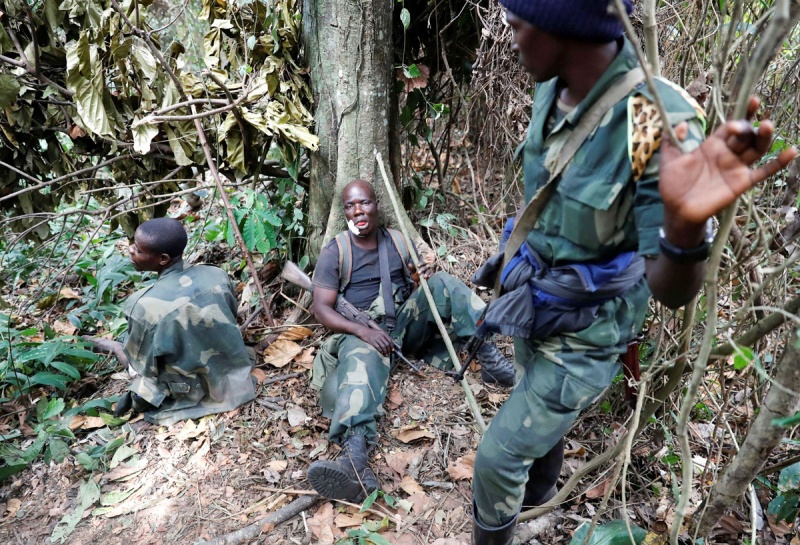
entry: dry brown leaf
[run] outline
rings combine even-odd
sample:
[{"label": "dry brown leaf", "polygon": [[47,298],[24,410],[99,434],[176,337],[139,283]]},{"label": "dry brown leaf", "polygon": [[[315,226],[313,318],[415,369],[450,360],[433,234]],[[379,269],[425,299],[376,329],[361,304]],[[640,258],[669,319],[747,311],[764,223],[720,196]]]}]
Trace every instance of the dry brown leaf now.
[{"label": "dry brown leaf", "polygon": [[275,524],[270,522],[266,522],[262,525],[261,529],[262,533],[267,534],[267,535],[274,530],[275,526]]},{"label": "dry brown leaf", "polygon": [[59,299],[81,299],[81,295],[74,289],[68,286],[61,289],[59,293]]},{"label": "dry brown leaf", "polygon": [[399,534],[395,532],[382,532],[381,534],[387,541],[393,545],[415,545],[414,535],[408,531],[404,531]]},{"label": "dry brown leaf", "polygon": [[503,403],[508,396],[508,394],[497,392],[499,393],[488,392],[488,400],[492,403],[496,404]]},{"label": "dry brown leaf", "polygon": [[81,429],[87,429],[85,430],[101,428],[107,426],[101,417],[85,416],[80,426]]},{"label": "dry brown leaf", "polygon": [[251,371],[251,375],[255,377],[257,381],[258,384],[261,384],[266,378],[266,374],[263,370],[259,369],[253,369],[255,370]]},{"label": "dry brown leaf", "polygon": [[58,320],[52,324],[53,330],[59,334],[69,336],[74,335],[77,330],[77,328],[69,322],[64,320]]},{"label": "dry brown leaf", "polygon": [[472,479],[474,470],[475,452],[471,452],[450,463],[447,468],[447,471],[453,480],[459,480]]},{"label": "dry brown leaf", "polygon": [[414,459],[418,457],[422,454],[420,449],[412,450],[386,454],[384,457],[387,465],[401,477],[405,474],[407,466],[412,463]]},{"label": "dry brown leaf", "polygon": [[404,403],[404,399],[398,388],[394,388],[389,394],[386,399],[386,403],[387,407],[391,410],[397,409],[399,407]]},{"label": "dry brown leaf", "polygon": [[406,444],[423,438],[427,438],[431,439],[435,438],[434,433],[415,424],[404,426],[398,430],[393,430],[392,433],[397,439]]},{"label": "dry brown leaf", "polygon": [[277,340],[286,340],[293,341],[302,340],[312,335],[313,331],[308,328],[300,326],[295,326],[283,332],[279,335]]},{"label": "dry brown leaf", "polygon": [[332,545],[334,542],[334,536],[332,527],[334,518],[333,511],[333,505],[329,502],[322,505],[312,517],[308,519],[308,526],[318,543],[324,545]]},{"label": "dry brown leaf", "polygon": [[313,364],[315,357],[315,347],[308,347],[302,351],[300,355],[295,358],[295,362],[299,365],[306,369],[310,369]]},{"label": "dry brown leaf", "polygon": [[83,415],[75,415],[72,419],[69,425],[70,430],[73,431],[80,429],[82,425],[85,421],[87,417]]},{"label": "dry brown leaf", "polygon": [[586,492],[586,497],[590,499],[595,499],[604,497],[610,485],[610,479],[606,479]]},{"label": "dry brown leaf", "polygon": [[565,449],[564,454],[565,457],[583,457],[587,455],[587,451],[583,445],[577,445],[575,448]]},{"label": "dry brown leaf", "polygon": [[146,468],[148,464],[148,460],[143,458],[136,462],[129,462],[131,465],[122,464],[110,471],[104,474],[102,478],[108,481],[112,481],[119,480],[139,472]]},{"label": "dry brown leaf", "polygon": [[197,424],[192,420],[185,421],[184,426],[176,436],[177,439],[181,441],[185,441],[189,439],[197,438],[198,436],[202,435],[208,431],[208,423],[206,419],[201,419]]},{"label": "dry brown leaf", "polygon": [[82,128],[77,125],[73,124],[70,128],[69,131],[69,135],[71,139],[75,139],[86,136],[85,132]]},{"label": "dry brown leaf", "polygon": [[6,518],[14,518],[21,507],[22,501],[16,498],[11,498],[8,502],[6,506],[7,515]]},{"label": "dry brown leaf", "polygon": [[352,515],[344,513],[339,513],[334,520],[334,524],[339,528],[343,528],[354,527],[360,526],[363,522],[367,515],[366,513],[356,513]]},{"label": "dry brown leaf", "polygon": [[302,352],[303,348],[293,341],[283,339],[279,339],[267,347],[264,352],[264,362],[275,367],[282,368],[292,361],[296,356]]},{"label": "dry brown leaf", "polygon": [[431,502],[431,498],[425,494],[417,494],[410,495],[408,499],[413,505],[412,511],[418,514],[423,513],[428,506]]},{"label": "dry brown leaf", "polygon": [[403,478],[399,486],[409,495],[417,494],[419,493],[424,494],[424,491],[417,481],[406,474]]},{"label": "dry brown leaf", "polygon": [[281,471],[285,470],[288,466],[288,462],[284,460],[275,460],[266,464],[267,468],[274,471]]}]

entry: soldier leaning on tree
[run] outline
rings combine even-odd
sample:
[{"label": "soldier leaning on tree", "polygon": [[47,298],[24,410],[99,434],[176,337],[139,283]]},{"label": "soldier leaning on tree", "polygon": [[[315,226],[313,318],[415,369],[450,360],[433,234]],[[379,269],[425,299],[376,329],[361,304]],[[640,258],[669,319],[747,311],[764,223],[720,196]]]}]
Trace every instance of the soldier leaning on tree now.
[{"label": "soldier leaning on tree", "polygon": [[[322,496],[358,502],[380,486],[367,461],[367,450],[377,442],[376,418],[381,414],[391,368],[390,355],[396,342],[405,354],[414,354],[442,370],[453,367],[422,290],[415,290],[414,268],[407,248],[400,233],[379,227],[379,205],[372,186],[368,182],[356,180],[344,187],[342,200],[349,229],[328,244],[321,253],[315,271],[313,312],[323,325],[336,333],[325,342],[314,362],[312,387],[320,391],[320,401],[324,415],[331,418],[330,441],[342,445],[342,450],[337,461],[317,461],[308,470],[308,481]],[[431,276],[428,268],[420,273],[426,276],[438,310],[455,345],[465,344],[476,331],[476,324],[485,306],[482,300],[460,281],[442,271]],[[514,380],[513,364],[491,343],[485,342],[477,354],[484,382],[497,382],[510,387]],[[374,329],[344,318],[333,309],[340,295],[384,324],[384,329]],[[383,293],[392,292],[388,300],[393,306],[394,319],[388,318]]]},{"label": "soldier leaning on tree", "polygon": [[159,273],[157,280],[150,286],[133,294],[126,303],[125,312],[128,322],[124,342],[90,338],[99,348],[113,352],[123,365],[129,366],[137,374],[116,406],[115,415],[119,416],[131,410],[144,413],[145,420],[158,424],[167,425],[183,420],[229,411],[255,398],[255,380],[250,374],[253,364],[236,323],[236,300],[233,287],[227,273],[216,267],[205,265],[189,265],[181,258],[187,242],[186,232],[179,221],[167,218],[158,218],[143,223],[137,230],[129,252],[134,269]]},{"label": "soldier leaning on tree", "polygon": [[[520,149],[523,165],[526,202],[535,202],[518,219],[503,256],[491,258],[474,281],[490,285],[499,274],[505,294],[493,302],[483,324],[501,323],[504,311],[529,320],[515,325],[515,358],[525,373],[490,425],[478,449],[474,466],[473,499],[473,544],[511,544],[520,507],[538,505],[553,497],[563,458],[563,437],[577,417],[610,383],[619,370],[619,357],[642,326],[650,295],[671,308],[686,304],[698,290],[703,278],[711,234],[706,221],[756,183],[784,168],[797,153],[789,149],[756,170],[749,169],[770,149],[773,126],[766,120],[756,130],[747,120],[728,121],[703,142],[705,118],[692,99],[674,85],[660,78],[654,82],[686,153],[660,139],[662,131],[649,89],[645,84],[633,46],[623,37],[622,24],[607,0],[499,0],[506,8],[506,20],[514,31],[512,49],[537,83],[528,137]],[[747,117],[752,118],[759,104],[753,98]]]}]

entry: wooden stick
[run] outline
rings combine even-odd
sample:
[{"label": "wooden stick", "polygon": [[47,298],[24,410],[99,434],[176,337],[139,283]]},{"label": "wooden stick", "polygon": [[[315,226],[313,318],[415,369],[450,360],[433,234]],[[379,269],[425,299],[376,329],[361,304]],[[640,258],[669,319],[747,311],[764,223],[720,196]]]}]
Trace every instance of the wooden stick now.
[{"label": "wooden stick", "polygon": [[315,495],[305,495],[261,519],[243,528],[208,541],[195,542],[195,545],[236,545],[244,542],[251,541],[263,533],[265,525],[269,525],[276,526],[288,520],[303,511],[311,507],[323,499],[319,496]]},{"label": "wooden stick", "polygon": [[[459,359],[436,307],[432,294],[425,278],[420,274],[420,284],[428,301],[431,312],[443,339],[456,371],[460,371],[461,367]],[[393,208],[398,219],[398,223],[409,248],[414,248],[406,226],[401,220],[400,206],[395,196],[395,191],[389,180],[381,154],[375,149],[374,154],[384,181]],[[481,433],[485,433],[487,426],[483,419],[478,405],[465,377],[461,382],[470,410],[473,415]],[[409,253],[417,271],[421,270],[421,265],[418,257],[414,251]]]}]

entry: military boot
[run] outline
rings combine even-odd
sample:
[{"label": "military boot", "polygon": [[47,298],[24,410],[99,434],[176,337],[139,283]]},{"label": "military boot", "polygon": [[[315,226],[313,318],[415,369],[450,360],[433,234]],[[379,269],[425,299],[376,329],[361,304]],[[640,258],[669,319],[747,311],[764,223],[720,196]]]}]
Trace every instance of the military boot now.
[{"label": "military boot", "polygon": [[542,505],[554,497],[557,491],[556,485],[563,464],[564,444],[563,437],[551,450],[542,457],[535,460],[528,473],[529,480],[526,484],[522,508]]},{"label": "military boot", "polygon": [[472,545],[512,545],[518,517],[517,515],[510,521],[500,527],[489,527],[480,522],[475,504],[473,499],[472,509],[473,513]]},{"label": "military boot", "polygon": [[361,435],[352,435],[344,441],[339,457],[334,461],[325,460],[314,462],[308,469],[308,479],[312,487],[322,496],[327,498],[344,500],[354,503],[361,503],[367,495],[379,488],[379,484],[374,473],[368,464],[366,438]]},{"label": "military boot", "polygon": [[484,342],[476,354],[476,358],[481,367],[481,377],[484,383],[488,384],[497,383],[503,386],[513,386],[515,381],[515,371],[513,363],[507,358],[503,354],[495,345],[489,342]]}]

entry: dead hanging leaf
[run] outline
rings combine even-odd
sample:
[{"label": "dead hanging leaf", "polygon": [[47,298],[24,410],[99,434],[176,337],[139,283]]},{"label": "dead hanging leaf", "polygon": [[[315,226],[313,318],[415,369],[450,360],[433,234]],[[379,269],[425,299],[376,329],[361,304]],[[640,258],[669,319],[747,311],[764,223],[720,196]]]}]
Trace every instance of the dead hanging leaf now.
[{"label": "dead hanging leaf", "polygon": [[408,77],[401,68],[396,71],[396,73],[398,78],[404,82],[406,92],[409,93],[415,89],[419,88],[420,89],[426,88],[430,74],[430,68],[423,64],[419,64],[417,67],[419,71],[419,75],[415,77]]},{"label": "dead hanging leaf", "polygon": [[61,289],[59,293],[59,299],[80,299],[81,295],[77,291],[72,288],[67,286]]},{"label": "dead hanging leaf", "polygon": [[453,480],[467,480],[472,479],[474,471],[475,452],[471,452],[450,463],[447,468],[447,472]]},{"label": "dead hanging leaf", "polygon": [[282,339],[278,339],[267,347],[264,352],[264,362],[278,368],[282,368],[288,364],[299,354],[303,351],[302,347],[293,341]]},{"label": "dead hanging leaf", "polygon": [[408,495],[411,495],[419,493],[424,494],[424,491],[417,481],[410,476],[406,475],[401,481],[400,486]]},{"label": "dead hanging leaf", "polygon": [[610,479],[606,479],[597,485],[588,490],[585,495],[589,499],[596,499],[604,497],[610,485]]},{"label": "dead hanging leaf", "polygon": [[70,138],[74,140],[74,139],[86,136],[86,132],[80,127],[77,125],[73,124],[70,128],[69,130],[69,134]]},{"label": "dead hanging leaf", "polygon": [[295,341],[302,340],[312,335],[313,331],[308,328],[300,326],[295,326],[283,332],[279,335],[277,340],[284,340]]},{"label": "dead hanging leaf", "polygon": [[[106,426],[105,421],[100,417],[91,417],[93,416],[82,417],[82,415],[78,415],[73,420],[73,424],[79,418],[83,418],[80,425],[80,429],[88,430],[93,429],[102,428]],[[72,424],[70,427],[72,428]]]},{"label": "dead hanging leaf", "polygon": [[402,442],[407,444],[420,439],[425,438],[433,439],[435,436],[432,432],[426,429],[422,428],[417,424],[404,426],[398,430],[393,430],[392,433],[396,438]]},{"label": "dead hanging leaf", "polygon": [[308,519],[308,526],[318,543],[322,545],[332,545],[335,541],[332,527],[334,518],[333,513],[333,505],[330,503],[324,503],[317,511],[314,516]]}]

